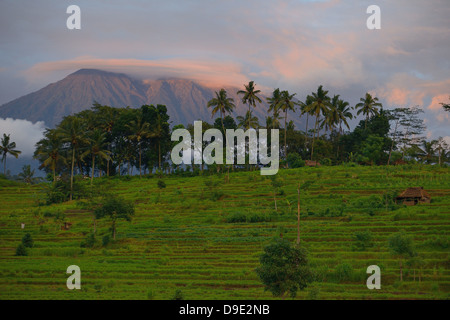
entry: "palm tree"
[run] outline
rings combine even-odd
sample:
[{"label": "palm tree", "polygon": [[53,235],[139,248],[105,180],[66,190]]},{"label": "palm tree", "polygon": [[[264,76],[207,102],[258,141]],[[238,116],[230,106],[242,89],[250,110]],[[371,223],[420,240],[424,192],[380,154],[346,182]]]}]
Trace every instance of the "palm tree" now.
[{"label": "palm tree", "polygon": [[[347,119],[353,119],[353,115],[351,112],[351,108],[348,102],[341,99],[338,100],[337,107],[338,121],[339,125],[338,140],[339,141],[342,134],[342,124],[343,124],[348,128],[346,129],[350,129],[349,123],[348,123]],[[338,145],[337,157],[339,157],[339,155],[340,145]]]},{"label": "palm tree", "polygon": [[266,98],[267,102],[269,103],[269,107],[268,112],[270,113],[272,112],[274,116],[273,119],[278,118],[278,117],[279,111],[278,107],[282,99],[281,90],[278,88],[274,90],[272,94],[272,97]]},{"label": "palm tree", "polygon": [[287,90],[281,92],[281,99],[276,107],[276,110],[280,110],[284,111],[285,115],[285,123],[284,130],[285,128],[284,141],[284,153],[286,159],[287,157],[287,145],[286,141],[287,133],[287,113],[289,110],[295,112],[295,105],[298,104],[293,101],[293,97],[296,95],[295,93],[291,95]]},{"label": "palm tree", "polygon": [[168,123],[164,121],[160,113],[158,113],[156,117],[156,125],[150,133],[150,137],[155,138],[157,138],[158,142],[158,165],[160,172],[161,170],[161,138],[163,137],[164,133],[164,126]]},{"label": "palm tree", "polygon": [[221,121],[224,134],[225,134],[225,129],[224,125],[223,120],[225,113],[231,113],[235,107],[234,100],[233,98],[229,98],[227,97],[227,93],[225,89],[221,89],[219,93],[215,91],[216,97],[212,99],[208,102],[207,107],[214,107],[212,110],[212,117],[218,112],[220,112]]},{"label": "palm tree", "polygon": [[323,90],[323,86],[321,85],[317,88],[317,92],[312,93],[311,103],[306,111],[316,116],[315,127],[314,131],[312,148],[311,153],[311,160],[313,160],[314,149],[316,132],[320,113],[324,115],[327,114],[331,104],[330,99],[327,94],[328,94],[328,90]]},{"label": "palm tree", "polygon": [[427,141],[423,141],[422,144],[422,148],[418,148],[419,153],[418,154],[419,158],[425,163],[429,164],[433,162],[434,161],[436,157],[435,152],[435,146],[438,142],[437,140],[433,140],[429,142]]},{"label": "palm tree", "polygon": [[50,167],[53,173],[53,182],[56,182],[56,169],[59,161],[60,162],[66,163],[66,159],[62,156],[62,140],[58,132],[54,129],[47,129],[44,135],[45,138],[40,140],[36,145],[36,150],[34,154],[35,159],[39,158],[42,163],[40,169],[44,167]]},{"label": "palm tree", "polygon": [[256,102],[260,103],[262,102],[258,95],[261,91],[259,90],[255,90],[255,86],[254,81],[250,81],[248,85],[244,84],[245,90],[239,90],[237,93],[238,95],[243,94],[242,101],[244,104],[248,104],[249,106],[249,110],[250,112],[250,108],[252,105],[255,109],[256,107]]},{"label": "palm tree", "polygon": [[245,117],[239,116],[235,119],[238,121],[238,126],[239,128],[243,128],[247,130],[251,128],[253,128],[255,129],[259,127],[259,121],[257,117],[256,116],[252,116],[252,111],[250,110],[251,111],[247,111]]},{"label": "palm tree", "polygon": [[311,115],[311,112],[309,111],[309,107],[313,102],[313,97],[310,95],[309,94],[306,98],[305,102],[301,102],[300,100],[299,104],[301,112],[300,117],[304,115],[305,113],[307,116],[305,133],[308,138],[308,131],[309,115]]},{"label": "palm tree", "polygon": [[2,160],[4,164],[4,173],[6,176],[6,160],[8,153],[16,158],[18,158],[19,154],[21,154],[21,151],[17,150],[15,150],[16,146],[16,142],[10,142],[10,135],[6,135],[4,132],[0,145],[0,152],[2,156]]},{"label": "palm tree", "polygon": [[127,137],[131,140],[136,141],[139,148],[139,168],[140,178],[142,175],[141,165],[142,153],[142,140],[149,137],[151,132],[150,133],[149,123],[143,120],[143,118],[142,115],[138,116],[136,120],[131,121],[130,123],[125,126],[130,130],[132,134]]},{"label": "palm tree", "polygon": [[18,174],[18,177],[24,182],[28,184],[33,184],[38,181],[42,178],[34,177],[35,169],[31,170],[31,166],[29,165],[24,165],[22,168],[22,172]]},{"label": "palm tree", "polygon": [[266,119],[266,128],[269,129],[279,129],[280,125],[280,121],[278,121],[282,118],[280,117],[278,112],[275,112],[273,116],[267,116]]},{"label": "palm tree", "polygon": [[361,113],[366,116],[365,123],[365,130],[367,127],[367,123],[370,115],[378,115],[379,113],[377,107],[382,107],[382,104],[378,102],[378,98],[376,97],[374,98],[368,93],[367,92],[365,98],[361,98],[360,100],[361,102],[356,105],[354,109],[359,109],[357,113],[357,115],[361,114]]},{"label": "palm tree", "polygon": [[57,130],[58,134],[61,138],[61,141],[65,143],[69,143],[72,150],[71,173],[70,187],[71,189],[70,196],[70,200],[74,199],[73,198],[73,176],[75,160],[75,154],[87,140],[85,134],[85,130],[84,126],[82,122],[78,117],[72,116],[66,116],[60,124]]},{"label": "palm tree", "polygon": [[91,153],[92,159],[92,165],[91,182],[92,186],[94,176],[95,162],[95,157],[97,156],[101,159],[110,160],[110,154],[111,152],[105,149],[106,143],[105,139],[106,133],[102,132],[99,128],[95,130],[90,132],[88,137],[89,145],[89,149],[83,153],[81,157],[83,158]]}]

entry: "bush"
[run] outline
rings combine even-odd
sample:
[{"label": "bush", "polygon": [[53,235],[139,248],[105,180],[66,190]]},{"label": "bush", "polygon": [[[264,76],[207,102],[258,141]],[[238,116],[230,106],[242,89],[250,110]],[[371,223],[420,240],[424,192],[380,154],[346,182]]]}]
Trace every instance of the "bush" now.
[{"label": "bush", "polygon": [[425,241],[423,245],[423,246],[435,248],[444,249],[448,249],[450,246],[450,241],[449,237],[444,237],[436,236],[432,238]]},{"label": "bush", "polygon": [[175,292],[174,296],[170,299],[173,300],[184,300],[184,295],[181,290],[182,289],[177,289]]},{"label": "bush", "polygon": [[246,222],[247,220],[247,218],[245,214],[241,212],[237,212],[235,213],[230,214],[226,217],[226,221],[229,223],[235,223]]},{"label": "bush", "polygon": [[26,233],[22,239],[22,243],[25,247],[30,248],[32,248],[34,243],[30,234],[28,232],[27,235]]},{"label": "bush", "polygon": [[369,231],[362,231],[358,232],[354,232],[353,236],[355,243],[352,247],[353,251],[364,251],[368,248],[373,247],[372,238],[372,233]]},{"label": "bush", "polygon": [[288,154],[287,161],[289,167],[291,168],[295,168],[304,167],[305,165],[305,161],[302,160],[299,154],[294,152],[295,153],[292,153]]},{"label": "bush", "polygon": [[109,235],[105,235],[102,239],[102,244],[103,246],[107,246],[110,242],[110,237]]},{"label": "bush", "polygon": [[332,164],[332,163],[331,159],[327,158],[323,158],[325,159],[320,160],[320,164],[324,166],[331,166]]},{"label": "bush", "polygon": [[18,256],[27,256],[28,254],[26,247],[22,244],[24,243],[20,243],[16,249],[16,251],[15,255]]},{"label": "bush", "polygon": [[90,233],[80,245],[80,247],[85,248],[90,248],[94,247],[96,241],[94,233]]},{"label": "bush", "polygon": [[338,282],[340,282],[351,281],[353,277],[354,273],[353,267],[347,263],[342,263],[344,264],[339,264],[336,268],[335,273],[335,277]]}]

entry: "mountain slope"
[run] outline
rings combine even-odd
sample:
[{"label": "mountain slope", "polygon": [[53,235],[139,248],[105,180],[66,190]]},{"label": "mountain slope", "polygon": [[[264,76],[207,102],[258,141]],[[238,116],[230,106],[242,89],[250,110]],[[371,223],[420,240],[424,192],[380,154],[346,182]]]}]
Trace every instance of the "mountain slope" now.
[{"label": "mountain slope", "polygon": [[[0,117],[9,117],[19,119],[25,119],[33,122],[44,121],[48,127],[55,127],[63,117],[92,107],[93,102],[96,101],[101,104],[116,107],[123,107],[128,106],[137,108],[144,104],[163,104],[167,106],[172,124],[182,124],[186,125],[196,120],[212,122],[211,115],[211,110],[206,107],[208,102],[220,88],[209,88],[192,81],[184,79],[172,79],[141,81],[133,79],[126,75],[92,69],[82,69],[33,93],[26,95],[0,106]],[[244,115],[248,109],[248,105],[243,105],[236,93],[239,88],[226,88],[228,96],[234,99],[236,106],[233,116]],[[256,107],[254,114],[259,118],[261,125],[266,119],[268,104],[264,102]],[[297,115],[289,114],[289,120],[294,120],[297,126],[301,124]]]}]

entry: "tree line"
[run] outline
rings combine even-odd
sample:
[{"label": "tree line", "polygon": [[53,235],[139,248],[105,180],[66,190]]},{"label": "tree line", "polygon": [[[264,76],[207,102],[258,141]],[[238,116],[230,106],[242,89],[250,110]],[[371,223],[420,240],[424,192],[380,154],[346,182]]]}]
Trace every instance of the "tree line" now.
[{"label": "tree line", "polygon": [[[280,152],[284,167],[295,167],[304,165],[304,160],[312,160],[328,165],[350,162],[365,164],[387,165],[407,161],[444,164],[449,158],[449,147],[443,138],[427,141],[424,136],[425,126],[420,114],[424,112],[420,107],[385,109],[378,99],[367,92],[354,107],[338,94],[332,96],[321,85],[302,100],[296,99],[296,94],[285,90],[275,89],[270,97],[265,98],[269,106],[263,125],[253,112],[264,100],[254,82],[250,82],[237,92],[244,104],[249,105],[245,116],[232,117],[236,107],[234,99],[228,97],[226,89],[220,89],[207,104],[213,117],[219,115],[212,124],[204,123],[203,129],[216,128],[222,131],[240,128],[247,130],[251,128],[279,129],[283,146]],[[171,140],[171,131],[185,126],[179,124],[170,128],[166,105],[144,105],[139,108],[116,108],[95,103],[92,108],[66,117],[53,129],[46,129],[44,136],[36,145],[34,156],[41,164],[40,169],[47,171],[54,183],[62,173],[70,174],[70,187],[73,191],[73,178],[75,174],[83,175],[93,180],[95,175],[133,175],[137,169],[139,176],[152,172],[175,172],[180,169],[170,163],[170,152],[174,144]],[[0,149],[5,175],[7,154],[18,157],[20,152],[7,134],[3,134]],[[288,119],[288,112],[294,112],[306,122],[305,130],[296,130],[294,122]],[[349,121],[361,114],[364,118],[351,132]],[[449,111],[448,104],[441,103],[445,111]],[[193,132],[193,126],[188,124],[187,129]],[[204,171],[202,164],[197,170]]]}]

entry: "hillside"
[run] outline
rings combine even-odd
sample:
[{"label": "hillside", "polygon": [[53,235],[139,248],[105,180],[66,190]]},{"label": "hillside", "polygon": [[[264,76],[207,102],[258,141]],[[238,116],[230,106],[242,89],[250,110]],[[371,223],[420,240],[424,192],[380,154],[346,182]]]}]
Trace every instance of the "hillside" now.
[{"label": "hillside", "polygon": [[[165,79],[141,81],[130,77],[124,74],[115,73],[92,69],[81,69],[56,82],[41,89],[0,106],[0,117],[6,118],[25,119],[33,122],[44,121],[48,127],[53,127],[65,116],[91,108],[94,101],[104,105],[116,107],[139,107],[144,104],[166,104],[173,125],[181,123],[186,125],[196,120],[201,120],[211,122],[211,112],[206,106],[208,101],[214,97],[219,88],[209,88],[192,81],[184,79]],[[243,105],[236,93],[239,89],[235,87],[226,87],[229,97],[234,99],[236,106],[233,116],[244,115],[249,106]],[[263,96],[264,103],[254,110],[254,114],[260,119],[260,123],[263,124],[268,107]],[[291,114],[289,120],[294,120],[297,126],[302,127],[302,123],[298,116]]]},{"label": "hillside", "polygon": [[[263,247],[282,232],[284,238],[294,241],[296,234],[297,185],[299,181],[314,181],[310,189],[301,195],[301,243],[308,249],[310,261],[315,273],[315,280],[306,290],[299,293],[297,299],[448,299],[450,291],[449,259],[448,252],[450,225],[450,174],[448,169],[428,166],[376,167],[340,167],[282,169],[278,175],[283,185],[278,196],[278,212],[274,211],[273,192],[270,181],[255,172],[231,172],[229,183],[224,183],[226,176],[196,177],[164,177],[167,187],[161,191],[157,188],[157,178],[120,177],[95,179],[95,194],[111,192],[134,202],[137,211],[132,222],[120,221],[118,225],[118,240],[103,247],[101,238],[109,233],[110,221],[106,219],[97,221],[97,244],[92,248],[79,248],[92,228],[92,206],[86,201],[77,201],[56,205],[37,207],[36,202],[43,197],[40,186],[7,186],[0,188],[2,203],[0,210],[0,299],[170,299],[179,288],[187,299],[271,299],[270,293],[265,292],[254,271]],[[399,260],[389,252],[388,238],[402,229],[415,240],[417,253],[423,262],[421,269],[404,265],[404,281],[399,282]],[[411,207],[396,206],[384,200],[410,186],[423,186],[432,197],[432,203]],[[82,290],[66,290],[66,268],[73,264],[81,266]],[[366,267],[374,264],[381,268],[381,290],[368,290],[366,286]],[[15,249],[26,231],[36,240],[29,256],[21,257],[14,256]],[[359,251],[353,250],[355,232],[367,231],[372,234],[372,247]],[[73,223],[70,230],[60,230],[61,221],[56,218],[58,213],[65,214],[65,221]],[[20,229],[20,223],[25,223],[25,230]]]}]

